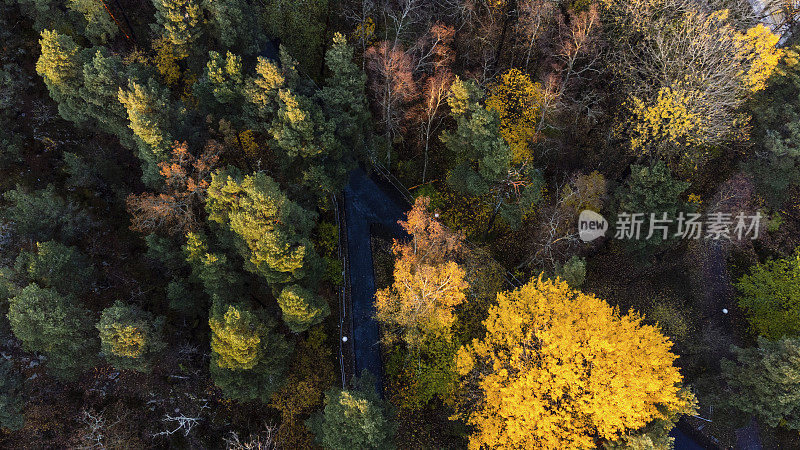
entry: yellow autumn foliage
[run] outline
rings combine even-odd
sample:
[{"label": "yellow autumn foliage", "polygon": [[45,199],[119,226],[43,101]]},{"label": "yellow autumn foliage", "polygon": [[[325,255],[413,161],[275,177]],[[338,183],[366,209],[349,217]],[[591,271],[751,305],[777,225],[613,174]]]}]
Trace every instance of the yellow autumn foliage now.
[{"label": "yellow autumn foliage", "polygon": [[120,324],[114,324],[113,326],[117,339],[113,340],[112,351],[115,355],[124,357],[137,358],[142,355],[145,343],[145,336],[139,328],[133,326]]},{"label": "yellow autumn foliage", "polygon": [[607,193],[607,181],[604,176],[596,170],[587,175],[581,174],[574,177],[571,182],[567,184],[562,188],[560,198],[562,199],[561,208],[571,212],[570,216],[576,216],[583,210],[589,209],[595,211],[601,210],[603,205],[603,198]]},{"label": "yellow autumn foliage", "polygon": [[259,147],[255,140],[254,134],[252,130],[249,129],[241,131],[238,135],[240,144],[246,156],[252,160],[257,160],[259,155],[258,154]]},{"label": "yellow autumn foliage", "polygon": [[239,370],[252,369],[259,362],[261,354],[260,341],[261,343],[260,330],[248,313],[243,314],[235,306],[230,305],[221,320],[216,317],[211,317],[208,322],[212,332],[211,348],[216,354],[217,365],[222,368]]},{"label": "yellow autumn foliage", "polygon": [[572,289],[564,282],[539,278],[516,290],[498,294],[497,305],[492,307],[485,322],[486,336],[459,350],[456,366],[465,380],[475,380],[481,399],[467,419],[476,430],[470,438],[470,449],[561,449],[593,448],[598,440],[615,441],[625,433],[635,432],[655,419],[667,419],[677,411],[691,410],[695,399],[680,388],[682,377],[673,363],[676,357],[670,350],[671,343],[655,327],[643,324],[637,314],[621,315],[601,299]]},{"label": "yellow autumn foliage", "polygon": [[177,62],[178,60],[172,44],[168,39],[160,38],[153,41],[153,48],[156,53],[154,57],[154,62],[157,69],[165,83],[170,86],[175,86],[180,77],[180,68]]},{"label": "yellow autumn foliage", "polygon": [[460,250],[464,236],[451,233],[442,226],[428,210],[429,198],[419,197],[401,225],[412,237],[411,242],[395,242],[393,249],[395,255],[394,280],[392,285],[377,292],[375,297],[376,319],[388,326],[399,329],[404,341],[412,347],[418,346],[425,336],[437,333],[448,337],[455,318],[454,307],[466,301],[465,291],[470,286],[466,280],[466,271],[452,259]]},{"label": "yellow autumn foliage", "polygon": [[352,36],[355,40],[360,40],[367,44],[371,43],[374,39],[376,26],[374,21],[372,17],[367,17],[365,20],[358,24],[355,30],[353,31]]},{"label": "yellow autumn foliage", "polygon": [[679,148],[688,145],[698,145],[704,142],[702,138],[706,127],[703,117],[692,109],[692,94],[684,89],[665,87],[659,90],[655,101],[652,105],[635,96],[632,99],[632,128],[630,142],[632,150],[637,153],[646,153],[652,145],[666,145]]},{"label": "yellow autumn foliage", "polygon": [[756,92],[765,88],[767,80],[775,70],[784,52],[777,45],[780,38],[761,23],[748,29],[747,32],[738,36],[743,59],[748,62],[747,68],[742,75],[745,83],[751,92]]},{"label": "yellow autumn foliage", "polygon": [[498,82],[489,86],[489,93],[486,103],[488,108],[497,112],[500,118],[500,133],[511,149],[513,162],[519,163],[532,159],[531,144],[535,139],[543,96],[541,84],[532,82],[528,75],[515,68],[509,70],[502,74]]},{"label": "yellow autumn foliage", "polygon": [[617,25],[622,37],[620,41],[634,44],[614,47],[613,67],[618,77],[626,82],[631,97],[630,108],[632,115],[627,122],[626,131],[630,131],[631,149],[638,154],[653,152],[669,160],[670,164],[682,171],[692,171],[708,164],[718,146],[748,138],[748,117],[742,113],[742,106],[752,94],[765,88],[768,79],[775,71],[784,51],[776,47],[780,37],[761,24],[746,29],[739,14],[733,14],[727,9],[713,9],[715,5],[687,2],[602,0],[607,16]]},{"label": "yellow autumn foliage", "polygon": [[410,246],[401,244],[395,247],[397,258],[394,271],[394,282],[391,287],[377,291],[375,299],[376,317],[379,321],[396,325],[402,330],[406,342],[414,346],[427,334],[435,332],[448,332],[455,318],[452,308],[464,302],[465,298],[464,292],[468,285],[465,279],[465,272],[456,262],[427,263],[418,261],[410,251]]}]

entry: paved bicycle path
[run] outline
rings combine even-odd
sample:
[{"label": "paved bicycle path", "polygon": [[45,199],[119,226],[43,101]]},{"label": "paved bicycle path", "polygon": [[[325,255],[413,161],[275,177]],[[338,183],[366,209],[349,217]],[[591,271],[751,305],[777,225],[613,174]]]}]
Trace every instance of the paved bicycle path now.
[{"label": "paved bicycle path", "polygon": [[380,224],[395,238],[405,238],[406,234],[397,221],[405,218],[405,210],[399,206],[367,176],[363,170],[357,169],[351,173],[349,183],[344,190],[344,205],[347,227],[346,231],[349,268],[348,272],[352,307],[352,335],[356,375],[360,375],[365,368],[376,378],[376,387],[379,393],[383,392],[382,368],[379,327],[374,317],[374,297],[376,290],[370,239],[371,235],[371,225]]}]

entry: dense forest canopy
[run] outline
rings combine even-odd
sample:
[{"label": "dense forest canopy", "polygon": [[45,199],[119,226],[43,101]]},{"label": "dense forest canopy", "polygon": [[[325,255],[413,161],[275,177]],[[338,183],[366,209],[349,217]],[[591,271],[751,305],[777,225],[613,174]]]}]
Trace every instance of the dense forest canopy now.
[{"label": "dense forest canopy", "polygon": [[[273,448],[670,449],[677,424],[696,441],[732,448],[742,436],[754,436],[767,448],[800,448],[800,47],[794,35],[800,12],[793,2],[725,0],[3,0],[0,11],[0,446],[11,448]],[[394,228],[353,223],[346,211],[388,215],[375,204],[400,208],[404,215]],[[363,174],[377,197],[360,203],[351,174]],[[350,256],[355,245],[372,257],[370,271],[355,273]],[[373,287],[355,323],[353,284]],[[377,366],[358,372],[364,347],[378,356]],[[358,330],[367,323],[378,328],[376,336]]]}]

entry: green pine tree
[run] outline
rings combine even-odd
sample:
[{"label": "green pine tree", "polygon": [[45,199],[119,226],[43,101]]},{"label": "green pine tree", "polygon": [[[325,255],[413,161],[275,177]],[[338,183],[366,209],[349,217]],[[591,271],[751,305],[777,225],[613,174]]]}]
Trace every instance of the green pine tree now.
[{"label": "green pine tree", "polygon": [[203,234],[190,232],[187,237],[187,242],[184,248],[186,259],[192,271],[192,276],[202,284],[205,292],[214,301],[236,302],[244,294],[244,281],[242,275],[236,271],[224,253],[209,250],[209,239]]},{"label": "green pine tree", "polygon": [[317,443],[327,449],[337,450],[368,449],[394,449],[393,438],[394,427],[387,414],[385,404],[376,394],[373,381],[365,372],[361,377],[353,380],[354,389],[332,388],[326,392],[324,409],[313,416],[307,424],[315,436]]},{"label": "green pine tree", "polygon": [[83,35],[95,43],[104,43],[114,38],[118,34],[119,29],[112,19],[103,1],[83,0],[67,0],[66,5],[68,9],[81,15],[85,22],[85,27]]},{"label": "green pine tree", "polygon": [[30,192],[20,186],[15,189],[3,193],[3,198],[8,203],[6,207],[0,210],[0,217],[10,222],[14,222],[14,231],[16,235],[39,241],[47,241],[55,238],[67,242],[85,234],[91,225],[91,220],[86,212],[79,208],[76,204],[57,195],[54,185],[48,185],[46,189]]},{"label": "green pine tree", "polygon": [[[500,120],[497,112],[486,107],[481,101],[483,94],[475,82],[456,79],[452,85],[447,100],[452,116],[456,122],[456,130],[443,132],[440,137],[453,163],[447,177],[447,183],[455,191],[464,196],[481,198],[481,202],[491,215],[484,235],[491,229],[497,216],[501,217],[508,225],[515,227],[520,224],[523,216],[532,210],[541,198],[542,179],[540,173],[525,166],[512,167],[512,151],[500,133]],[[520,187],[510,187],[518,181]]]},{"label": "green pine tree", "polygon": [[27,274],[28,278],[41,286],[55,289],[62,294],[80,296],[85,294],[91,287],[97,277],[96,270],[87,257],[74,247],[64,245],[54,240],[41,243],[37,243],[37,251],[34,253],[22,251],[17,258],[15,266],[18,272]]},{"label": "green pine tree", "polygon": [[326,122],[328,126],[323,137],[324,152],[311,164],[325,171],[324,179],[329,180],[326,185],[322,180],[317,181],[325,192],[335,192],[343,188],[347,181],[349,172],[355,168],[358,161],[366,157],[370,136],[371,123],[365,90],[366,76],[360,66],[355,63],[352,48],[342,34],[338,33],[334,37],[332,45],[325,55],[326,64],[330,72],[322,89],[316,93],[316,97],[322,106]]},{"label": "green pine tree", "polygon": [[[651,213],[655,213],[657,218],[662,218],[662,214],[667,213],[667,218],[674,219],[679,211],[687,212],[685,205],[681,199],[681,195],[688,187],[690,183],[673,178],[667,165],[662,161],[658,161],[648,166],[634,164],[630,166],[631,172],[624,185],[619,187],[615,194],[618,204],[618,211],[628,213],[644,213],[645,224],[649,219]],[[625,241],[631,249],[635,251],[641,256],[645,256],[662,245],[671,241],[673,230],[667,235],[668,239],[664,240],[662,234],[656,234],[652,239],[644,239],[645,235]]]},{"label": "green pine tree", "polygon": [[208,112],[213,112],[236,123],[241,123],[242,106],[244,99],[244,83],[241,57],[229,52],[225,56],[214,51],[210,51],[208,60],[203,75],[193,87],[194,94],[203,109]]},{"label": "green pine tree", "polygon": [[759,338],[758,347],[745,349],[733,347],[735,361],[723,360],[722,369],[729,386],[733,391],[730,400],[733,405],[745,413],[753,414],[764,423],[772,427],[783,426],[792,430],[800,430],[800,338],[789,338],[775,341]]},{"label": "green pine tree", "polygon": [[753,103],[753,135],[756,149],[752,157],[745,162],[745,168],[752,174],[758,189],[772,207],[780,207],[787,199],[786,193],[791,186],[800,184],[800,53],[800,47],[794,46],[787,50],[775,73],[769,81],[768,87],[757,96]]},{"label": "green pine tree", "polygon": [[331,13],[329,6],[329,0],[312,0],[301,2],[288,2],[277,0],[265,0],[264,5],[264,14],[262,22],[270,36],[275,36],[288,47],[292,54],[297,56],[300,61],[300,65],[305,72],[314,76],[319,73],[322,65],[323,49],[326,38],[327,19]]},{"label": "green pine tree", "polygon": [[208,25],[211,33],[219,44],[226,48],[231,49],[246,55],[250,55],[261,51],[265,46],[267,39],[262,27],[258,23],[259,19],[263,14],[261,3],[257,2],[248,2],[244,0],[204,0],[202,5],[209,18]]},{"label": "green pine tree", "polygon": [[511,151],[499,132],[499,118],[496,113],[488,109],[479,102],[482,95],[477,85],[472,81],[455,80],[447,100],[457,126],[455,131],[442,133],[441,139],[454,161],[454,166],[447,179],[452,188],[464,195],[478,197],[487,194],[494,185],[505,178],[511,163]]},{"label": "green pine tree", "polygon": [[9,301],[9,310],[7,316],[14,334],[22,343],[23,349],[41,353],[48,357],[47,364],[56,377],[69,379],[74,378],[78,373],[89,368],[95,363],[98,345],[90,312],[78,304],[73,295],[63,296],[53,289],[42,288],[35,284],[30,284]]},{"label": "green pine tree", "polygon": [[85,104],[86,115],[94,119],[102,130],[117,137],[123,145],[129,148],[133,148],[135,142],[133,133],[128,123],[129,117],[125,107],[119,100],[119,94],[120,88],[127,86],[129,78],[136,79],[136,74],[142,71],[135,65],[126,67],[119,56],[110,54],[107,50],[100,48],[92,53],[93,49],[87,50],[87,60],[83,65],[83,70],[82,84],[79,90],[79,94]]}]

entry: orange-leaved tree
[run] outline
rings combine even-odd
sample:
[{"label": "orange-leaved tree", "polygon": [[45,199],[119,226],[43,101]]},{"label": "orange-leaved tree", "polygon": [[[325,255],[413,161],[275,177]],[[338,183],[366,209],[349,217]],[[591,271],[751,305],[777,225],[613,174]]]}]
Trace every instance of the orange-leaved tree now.
[{"label": "orange-leaved tree", "polygon": [[429,198],[419,197],[407,217],[407,221],[399,223],[412,236],[409,242],[394,241],[393,251],[395,255],[394,282],[391,286],[376,292],[376,318],[387,327],[386,337],[390,340],[398,336],[411,347],[417,347],[425,336],[441,333],[449,336],[449,330],[455,319],[452,308],[464,302],[468,284],[465,278],[465,272],[454,259],[463,246],[463,236],[448,231],[428,212]]},{"label": "orange-leaved tree", "polygon": [[485,322],[486,333],[484,338],[460,349],[457,358],[457,365],[464,384],[466,415],[475,432],[470,436],[470,448],[538,449],[593,448],[603,443],[628,443],[647,441],[654,445],[669,441],[668,433],[680,414],[694,411],[695,401],[691,394],[681,388],[682,377],[673,363],[676,357],[670,350],[671,343],[655,327],[643,324],[640,316],[634,313],[622,315],[603,300],[574,290],[560,280],[544,280],[540,277],[513,291],[498,294],[497,305],[492,307]]},{"label": "orange-leaved tree", "polygon": [[176,234],[194,230],[198,224],[198,212],[202,207],[209,184],[210,173],[217,166],[222,147],[218,142],[210,139],[199,156],[191,155],[186,142],[174,142],[171,160],[159,163],[160,173],[164,181],[164,193],[154,193],[130,194],[126,201],[128,210],[131,215],[131,229],[145,233],[151,233],[158,230]]}]

